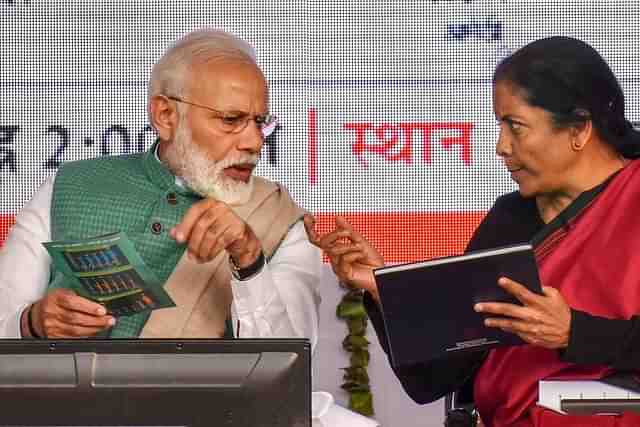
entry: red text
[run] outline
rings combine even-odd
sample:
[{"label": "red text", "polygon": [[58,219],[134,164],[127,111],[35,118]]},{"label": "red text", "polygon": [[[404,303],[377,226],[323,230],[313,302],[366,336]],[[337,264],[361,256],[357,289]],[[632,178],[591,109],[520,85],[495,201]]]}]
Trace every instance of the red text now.
[{"label": "red text", "polygon": [[[472,135],[473,123],[467,122],[422,122],[388,123],[356,122],[343,124],[345,129],[353,132],[355,137],[352,144],[352,151],[364,168],[368,166],[364,157],[365,153],[371,153],[379,155],[387,161],[401,161],[410,166],[414,160],[414,141],[422,146],[422,162],[429,164],[432,160],[432,150],[433,144],[438,143],[447,151],[451,151],[453,147],[457,148],[458,156],[466,166],[470,166],[472,159]],[[376,142],[367,142],[373,140]]]}]

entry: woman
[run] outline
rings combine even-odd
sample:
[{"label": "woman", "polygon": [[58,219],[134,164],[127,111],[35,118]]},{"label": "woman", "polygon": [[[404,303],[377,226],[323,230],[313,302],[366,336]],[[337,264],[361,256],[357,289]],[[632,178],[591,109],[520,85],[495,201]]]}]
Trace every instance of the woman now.
[{"label": "woman", "polygon": [[[538,381],[545,378],[596,379],[621,371],[636,375],[640,370],[640,198],[640,160],[640,135],[624,117],[624,95],[610,68],[594,49],[577,39],[554,37],[531,43],[504,60],[494,72],[494,110],[500,129],[496,150],[520,191],[499,197],[466,246],[468,251],[530,241],[534,244],[544,295],[532,294],[521,284],[502,277],[498,284],[517,297],[523,306],[500,303],[478,303],[473,309],[488,316],[486,324],[518,334],[528,345],[498,348],[487,352],[471,353],[395,370],[408,394],[419,403],[431,402],[450,392],[471,387],[476,406],[486,426],[579,425],[640,425],[640,415],[627,414],[616,418],[563,416],[536,406]],[[387,347],[376,303],[378,297],[371,270],[384,264],[381,255],[345,221],[337,218],[335,230],[321,237],[314,232],[312,218],[305,219],[311,240],[328,254],[335,272],[343,282],[364,290],[368,310],[383,347]]]}]

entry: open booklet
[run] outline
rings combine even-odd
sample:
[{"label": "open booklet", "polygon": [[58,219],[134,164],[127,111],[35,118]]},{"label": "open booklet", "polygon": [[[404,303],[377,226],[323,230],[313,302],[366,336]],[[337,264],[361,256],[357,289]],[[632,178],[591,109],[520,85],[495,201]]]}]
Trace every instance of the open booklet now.
[{"label": "open booklet", "polygon": [[52,258],[54,264],[70,281],[78,294],[105,306],[109,314],[117,317],[130,315],[155,309],[175,306],[174,302],[164,289],[152,270],[147,267],[132,243],[122,231],[105,235],[69,241],[56,241],[43,243]]},{"label": "open booklet", "polygon": [[489,348],[498,345],[510,345],[523,343],[517,335],[483,325],[485,315],[475,312],[473,308],[477,302],[505,302],[520,304],[515,298],[498,286],[497,282],[500,277],[508,277],[528,287],[531,291],[542,294],[536,261],[530,243],[512,246],[472,252],[459,256],[440,258],[427,261],[380,268],[374,271],[379,294],[382,316],[388,339],[391,361],[394,366],[410,365],[460,352]]}]

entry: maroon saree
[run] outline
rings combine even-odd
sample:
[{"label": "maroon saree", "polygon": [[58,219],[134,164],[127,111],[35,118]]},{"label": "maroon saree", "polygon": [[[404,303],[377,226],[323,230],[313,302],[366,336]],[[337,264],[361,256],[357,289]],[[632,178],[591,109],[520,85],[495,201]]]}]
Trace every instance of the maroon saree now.
[{"label": "maroon saree", "polygon": [[[557,288],[572,308],[602,317],[624,319],[640,313],[640,161],[632,161],[611,180],[598,195],[577,198],[566,210],[564,220],[550,222],[534,240],[542,284]],[[613,426],[640,425],[640,416],[626,413],[624,417],[591,416],[587,422],[583,417],[571,417],[560,415],[536,406],[539,380],[548,378],[561,379],[599,379],[611,372],[610,367],[599,365],[578,365],[562,362],[557,351],[529,345],[523,345],[492,350],[478,372],[474,387],[475,401],[486,427],[515,426],[521,427],[566,425]]]}]

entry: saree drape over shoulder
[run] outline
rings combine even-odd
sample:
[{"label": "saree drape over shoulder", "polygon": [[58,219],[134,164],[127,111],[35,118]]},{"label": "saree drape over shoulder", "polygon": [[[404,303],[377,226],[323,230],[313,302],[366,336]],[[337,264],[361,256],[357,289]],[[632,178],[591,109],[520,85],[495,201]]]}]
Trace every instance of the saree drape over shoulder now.
[{"label": "saree drape over shoulder", "polygon": [[[611,319],[628,319],[640,313],[640,161],[632,161],[605,185],[581,195],[557,218],[541,230],[533,239],[543,285],[558,289],[572,309]],[[535,405],[538,395],[538,381],[542,379],[598,379],[613,371],[609,365],[572,364],[561,361],[559,352],[529,345],[493,349],[477,373],[474,389],[475,402],[487,426],[537,426],[546,418],[561,417],[561,415],[547,414]],[[586,425],[640,425],[640,416],[626,416],[613,421],[601,417],[597,424],[590,422]],[[610,424],[621,420],[623,424]],[[544,425],[566,425],[562,423]]]}]

